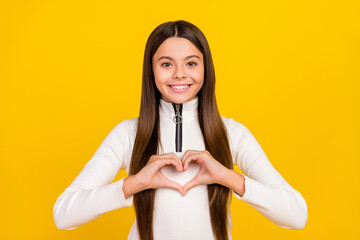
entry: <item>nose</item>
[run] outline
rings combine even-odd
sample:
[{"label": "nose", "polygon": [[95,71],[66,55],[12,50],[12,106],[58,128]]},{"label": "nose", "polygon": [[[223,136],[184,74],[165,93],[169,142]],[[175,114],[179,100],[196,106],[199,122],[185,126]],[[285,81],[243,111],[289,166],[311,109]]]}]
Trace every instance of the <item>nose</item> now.
[{"label": "nose", "polygon": [[182,68],[181,66],[177,66],[175,70],[173,76],[174,79],[179,79],[186,78],[186,74]]}]

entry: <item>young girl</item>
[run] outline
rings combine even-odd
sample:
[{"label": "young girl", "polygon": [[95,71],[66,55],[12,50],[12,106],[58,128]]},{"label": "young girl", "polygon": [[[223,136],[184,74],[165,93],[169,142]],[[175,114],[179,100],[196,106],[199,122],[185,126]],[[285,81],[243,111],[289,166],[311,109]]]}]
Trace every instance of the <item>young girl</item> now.
[{"label": "young girl", "polygon": [[[215,73],[209,45],[203,33],[194,25],[184,20],[160,24],[150,35],[145,48],[140,114],[138,118],[124,120],[114,127],[81,172],[66,190],[58,198],[54,206],[53,212],[56,225],[59,229],[73,229],[96,218],[105,213],[117,209],[134,205],[136,217],[127,239],[133,240],[142,239],[168,240],[231,239],[231,229],[232,225],[229,206],[232,192],[237,199],[245,201],[274,223],[281,227],[301,230],[307,222],[307,205],[301,194],[289,185],[269,161],[256,139],[244,125],[232,119],[219,115],[215,95]],[[125,169],[129,176],[111,183],[120,169]],[[233,170],[234,163],[238,165],[244,174],[240,174]]]}]

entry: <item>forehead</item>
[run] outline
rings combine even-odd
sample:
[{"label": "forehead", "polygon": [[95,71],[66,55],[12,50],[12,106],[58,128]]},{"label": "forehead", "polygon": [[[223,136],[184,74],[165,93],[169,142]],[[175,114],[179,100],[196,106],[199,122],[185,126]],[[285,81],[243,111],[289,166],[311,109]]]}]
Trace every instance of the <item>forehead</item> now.
[{"label": "forehead", "polygon": [[185,38],[177,37],[171,37],[167,39],[159,46],[153,57],[155,57],[153,58],[164,56],[170,56],[176,58],[183,58],[187,56],[195,54],[199,56],[199,57],[203,57],[201,52],[192,42]]}]

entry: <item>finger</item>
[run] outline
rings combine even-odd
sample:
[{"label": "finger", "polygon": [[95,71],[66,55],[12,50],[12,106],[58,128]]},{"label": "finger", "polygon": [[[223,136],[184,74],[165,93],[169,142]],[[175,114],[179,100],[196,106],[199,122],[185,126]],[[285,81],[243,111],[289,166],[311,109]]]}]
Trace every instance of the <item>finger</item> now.
[{"label": "finger", "polygon": [[181,194],[183,190],[183,188],[180,184],[175,182],[168,179],[165,181],[167,182],[167,186],[166,187],[174,189],[180,192]]},{"label": "finger", "polygon": [[181,171],[183,171],[183,167],[181,159],[174,153],[173,152],[169,154],[171,154],[171,156],[173,156],[175,160],[179,163],[181,167]]},{"label": "finger", "polygon": [[190,155],[185,159],[184,160],[183,166],[184,164],[184,170],[187,170],[188,168],[189,163],[191,162],[195,162],[199,163],[200,160],[199,155],[201,154],[195,153],[194,153]]},{"label": "finger", "polygon": [[187,150],[183,156],[181,160],[184,167],[184,165],[185,159],[189,157],[190,155],[198,153],[200,153],[203,151],[191,150]]},{"label": "finger", "polygon": [[160,171],[160,175],[162,179],[162,180],[165,184],[162,186],[159,187],[164,187],[171,188],[177,190],[181,193],[182,193],[183,188],[180,184],[169,179]]},{"label": "finger", "polygon": [[181,160],[182,162],[182,164],[184,164],[184,160],[192,153],[193,153],[193,150],[187,150],[183,156]]},{"label": "finger", "polygon": [[188,167],[185,168],[185,165],[186,161],[189,157],[190,156],[195,153],[192,151],[187,151],[182,158],[182,162],[183,168],[185,171],[187,168]]},{"label": "finger", "polygon": [[183,168],[182,167],[181,163],[177,161],[176,160],[171,158],[166,158],[168,159],[162,159],[157,161],[157,163],[158,169],[159,169],[167,165],[171,165],[175,166],[178,171],[182,171]]},{"label": "finger", "polygon": [[162,154],[158,155],[154,155],[156,159],[156,160],[163,159],[173,159],[178,162],[181,170],[179,171],[183,171],[183,166],[181,160],[175,153],[171,152],[171,153]]},{"label": "finger", "polygon": [[200,184],[196,181],[196,177],[194,178],[188,182],[183,186],[182,195],[185,196],[185,195],[187,192],[187,191],[196,186]]},{"label": "finger", "polygon": [[169,152],[169,153],[157,155],[160,157],[164,158],[168,158],[170,156],[174,158],[175,159],[182,160],[173,152]]}]

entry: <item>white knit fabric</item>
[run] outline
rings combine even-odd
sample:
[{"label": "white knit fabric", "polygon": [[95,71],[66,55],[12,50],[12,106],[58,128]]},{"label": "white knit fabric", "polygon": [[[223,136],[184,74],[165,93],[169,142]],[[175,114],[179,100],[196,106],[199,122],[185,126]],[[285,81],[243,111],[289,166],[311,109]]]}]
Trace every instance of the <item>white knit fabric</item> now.
[{"label": "white knit fabric", "polygon": [[[72,183],[58,198],[53,209],[55,223],[58,228],[68,230],[73,229],[96,218],[105,213],[120,208],[132,206],[133,202],[133,196],[125,199],[122,189],[124,178],[112,183],[119,170],[124,169],[129,172],[130,161],[137,128],[137,118],[124,120],[114,127],[101,144],[93,156]],[[288,184],[270,162],[258,142],[247,128],[242,124],[230,118],[221,116],[228,132],[230,147],[234,164],[239,166],[245,178],[245,193],[242,197],[233,191],[235,197],[246,202],[256,209],[267,218],[279,226],[294,229],[300,229],[305,226],[307,219],[307,205],[301,194]],[[184,197],[177,190],[166,188],[160,188],[156,190],[154,213],[154,234],[155,240],[185,240],[214,239],[210,220],[207,190],[207,185],[201,185],[190,189]],[[175,153],[181,158],[187,150],[205,150],[204,144],[197,117],[198,98],[184,103],[182,113],[183,118],[182,127],[182,153]],[[159,109],[162,148],[159,149],[159,153],[175,152],[175,129],[176,125],[173,120],[175,113],[172,104],[161,99]],[[161,169],[166,177],[183,185],[195,176],[200,166],[192,162],[186,172],[177,172],[173,166],[167,166]],[[128,236],[128,240],[139,240],[136,218]],[[231,240],[230,230],[232,226],[230,212],[229,216],[230,224],[228,231]]]}]

